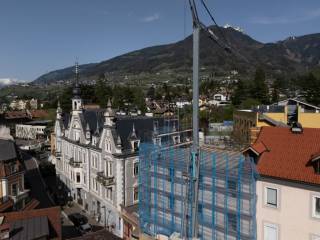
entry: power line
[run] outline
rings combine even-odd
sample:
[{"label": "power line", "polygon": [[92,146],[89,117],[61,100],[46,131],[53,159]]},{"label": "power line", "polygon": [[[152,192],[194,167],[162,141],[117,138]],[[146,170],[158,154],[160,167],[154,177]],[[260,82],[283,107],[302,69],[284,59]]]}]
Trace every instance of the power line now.
[{"label": "power line", "polygon": [[207,12],[211,19],[217,27],[218,29],[218,30],[225,41],[228,42],[224,34],[221,30],[219,25],[218,25],[209,9],[206,4],[204,0],[201,0],[201,2]]}]

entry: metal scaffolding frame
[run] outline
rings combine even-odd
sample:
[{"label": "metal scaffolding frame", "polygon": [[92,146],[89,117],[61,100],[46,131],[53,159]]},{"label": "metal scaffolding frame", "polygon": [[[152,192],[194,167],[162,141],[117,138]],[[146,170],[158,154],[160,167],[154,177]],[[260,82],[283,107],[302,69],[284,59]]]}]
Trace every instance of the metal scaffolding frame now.
[{"label": "metal scaffolding frame", "polygon": [[[250,159],[246,159],[238,152],[201,147],[200,152],[199,185],[197,213],[197,230],[199,239],[226,240],[233,239],[256,240],[256,192],[255,187],[257,176],[254,163]],[[190,146],[177,147],[162,145],[157,145],[145,143],[140,145],[139,209],[140,226],[143,232],[154,237],[161,235],[170,236],[174,233],[179,233],[181,239],[192,239],[192,207],[194,196],[193,185],[189,185],[190,168]]]}]

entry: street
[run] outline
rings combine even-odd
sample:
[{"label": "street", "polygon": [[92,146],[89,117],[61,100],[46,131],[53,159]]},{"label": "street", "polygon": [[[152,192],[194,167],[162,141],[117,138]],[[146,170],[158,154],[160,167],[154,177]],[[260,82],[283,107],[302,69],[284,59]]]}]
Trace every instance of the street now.
[{"label": "street", "polygon": [[[26,167],[25,180],[28,184],[30,189],[30,197],[35,199],[39,201],[39,206],[36,208],[46,208],[56,206],[48,191],[48,189],[43,178],[42,177],[39,168],[39,164],[36,158],[25,152],[22,152],[22,156]],[[84,215],[88,218],[89,222],[92,226],[93,231],[101,230],[102,228],[95,220],[84,212],[78,205],[74,203],[71,207],[66,206],[62,206],[61,210],[62,235],[64,239],[67,239],[81,236],[81,233],[75,228],[73,223],[68,219],[68,215],[75,212],[78,212]]]}]

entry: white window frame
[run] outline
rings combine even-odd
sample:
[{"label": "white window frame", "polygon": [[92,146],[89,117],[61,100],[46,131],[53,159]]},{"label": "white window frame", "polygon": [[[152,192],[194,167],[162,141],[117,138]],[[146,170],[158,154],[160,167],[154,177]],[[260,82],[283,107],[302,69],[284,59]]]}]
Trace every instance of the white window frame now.
[{"label": "white window frame", "polygon": [[316,202],[316,198],[320,199],[320,194],[312,194],[311,204],[312,204],[311,208],[312,212],[312,217],[318,219],[320,219],[320,213],[318,214],[316,214],[316,205],[315,207]]},{"label": "white window frame", "polygon": [[265,227],[269,227],[277,229],[276,230],[276,240],[279,240],[279,225],[267,222],[264,222],[263,227],[263,239],[265,240]]},{"label": "white window frame", "polygon": [[[268,207],[278,209],[280,206],[280,200],[279,202],[280,196],[280,189],[274,186],[269,186],[269,185],[264,187],[264,205]],[[268,197],[268,189],[276,190],[276,202],[277,200],[276,206],[268,203],[267,201]]]}]

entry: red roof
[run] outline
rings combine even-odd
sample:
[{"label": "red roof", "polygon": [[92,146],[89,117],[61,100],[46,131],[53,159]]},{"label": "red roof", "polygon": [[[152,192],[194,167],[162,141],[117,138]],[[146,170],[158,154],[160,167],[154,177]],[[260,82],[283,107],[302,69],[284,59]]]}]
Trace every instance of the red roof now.
[{"label": "red roof", "polygon": [[277,127],[263,127],[256,141],[256,143],[252,145],[252,148],[259,146],[265,145],[267,151],[263,151],[260,155],[257,165],[257,170],[261,175],[313,184],[320,184],[320,175],[315,173],[314,167],[310,164],[311,158],[320,152],[320,129],[310,128],[304,128],[303,133],[299,134],[292,133],[289,128]]}]

